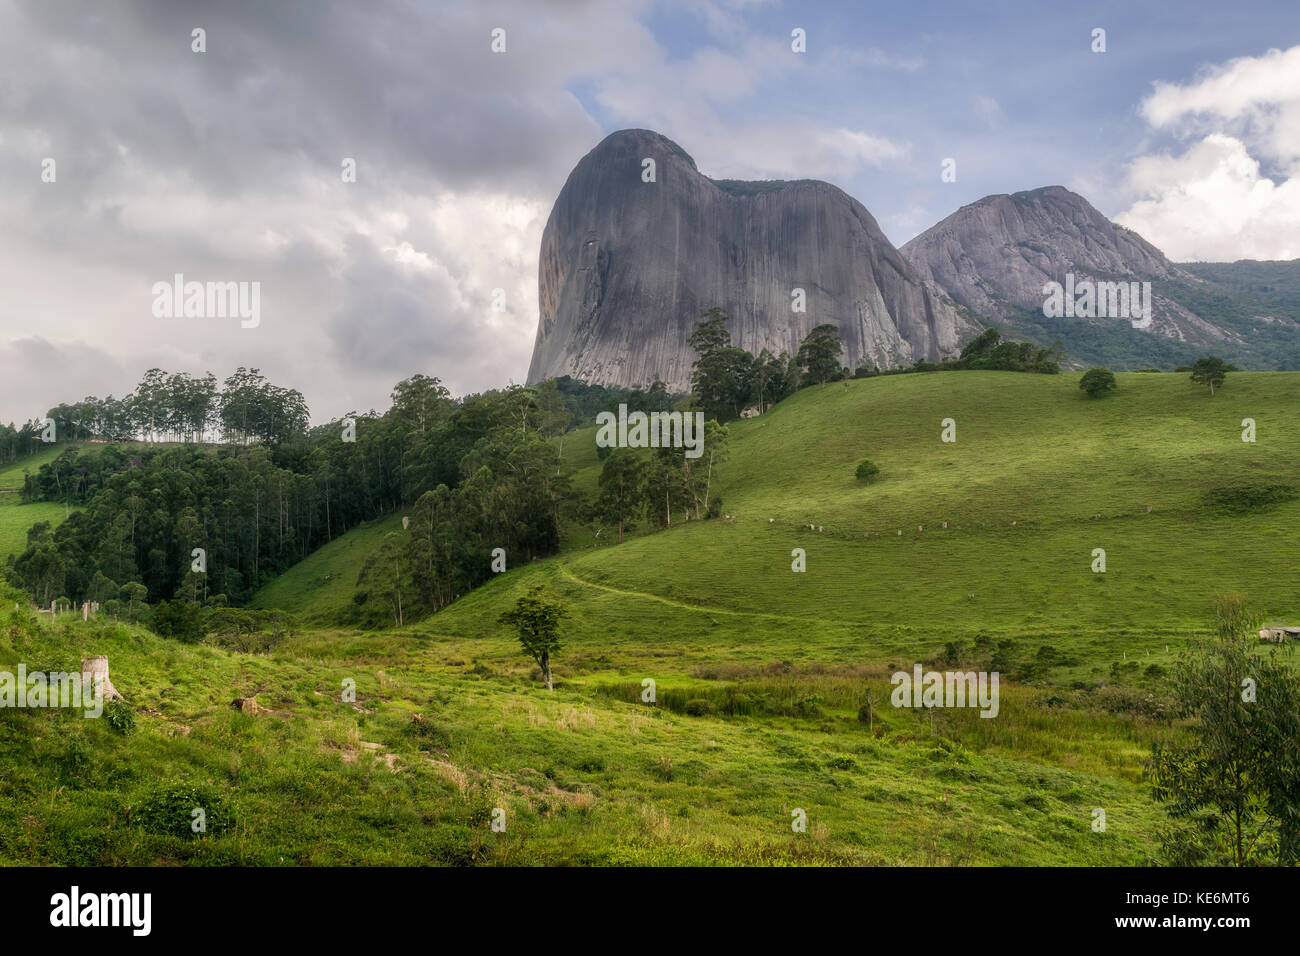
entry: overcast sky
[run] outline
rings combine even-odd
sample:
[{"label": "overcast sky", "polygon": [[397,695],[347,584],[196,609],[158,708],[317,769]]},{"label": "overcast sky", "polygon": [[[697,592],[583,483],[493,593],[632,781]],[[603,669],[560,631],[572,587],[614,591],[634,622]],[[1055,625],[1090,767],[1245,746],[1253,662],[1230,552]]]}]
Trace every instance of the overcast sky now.
[{"label": "overcast sky", "polygon": [[[392,384],[417,372],[441,377],[457,395],[525,378],[537,320],[537,259],[542,228],[569,169],[606,134],[625,127],[650,127],[678,141],[708,176],[742,178],[827,178],[863,202],[897,245],[980,196],[1062,183],[1178,259],[1300,258],[1300,3],[1286,2],[946,3],[783,3],[740,0],[453,2],[89,2],[0,0],[0,421],[40,418],[52,403],[129,392],[147,367],[223,377],[243,364],[304,393],[317,423],[353,410],[386,409]],[[261,324],[242,329],[237,318],[155,318],[152,286],[179,273],[194,281],[260,282]],[[957,181],[940,182],[943,159],[956,160]],[[356,183],[342,182],[343,159],[356,159]],[[793,29],[806,31],[806,53],[791,51]],[[505,30],[505,53],[491,52],[493,28]],[[1105,29],[1106,53],[1092,52],[1094,28]],[[192,52],[194,28],[205,30],[206,53]],[[505,312],[492,311],[493,289],[504,290]]]}]

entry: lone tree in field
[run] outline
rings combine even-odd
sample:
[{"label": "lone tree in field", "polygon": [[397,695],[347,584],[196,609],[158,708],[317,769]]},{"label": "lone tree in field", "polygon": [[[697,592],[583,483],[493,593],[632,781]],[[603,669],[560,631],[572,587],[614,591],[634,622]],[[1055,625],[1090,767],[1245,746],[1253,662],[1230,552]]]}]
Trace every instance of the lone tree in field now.
[{"label": "lone tree in field", "polygon": [[1300,860],[1300,678],[1271,651],[1267,657],[1254,655],[1259,619],[1247,609],[1244,596],[1230,595],[1217,599],[1215,636],[1195,645],[1173,670],[1172,683],[1177,717],[1193,719],[1189,744],[1155,744],[1147,767],[1155,798],[1165,804],[1174,824],[1164,835],[1165,851],[1173,865],[1296,865]]},{"label": "lone tree in field", "polygon": [[1212,398],[1216,387],[1222,386],[1228,372],[1235,369],[1215,356],[1208,356],[1197,360],[1191,371],[1191,382],[1209,386]]},{"label": "lone tree in field", "polygon": [[819,382],[822,387],[841,369],[839,358],[843,351],[838,329],[834,324],[825,323],[814,327],[800,345],[796,359],[799,366],[807,371],[808,375]]},{"label": "lone tree in field", "polygon": [[530,654],[540,667],[547,690],[553,690],[553,683],[550,658],[562,648],[557,629],[560,620],[568,611],[560,604],[549,599],[544,587],[539,585],[532,588],[523,596],[518,599],[514,608],[503,613],[498,619],[499,623],[514,627],[518,633],[520,643],[526,652]]},{"label": "lone tree in field", "polygon": [[857,467],[855,474],[858,480],[864,483],[869,483],[875,481],[879,475],[880,469],[875,463],[870,460],[863,460]]},{"label": "lone tree in field", "polygon": [[1103,367],[1093,367],[1082,375],[1079,386],[1090,398],[1098,398],[1116,389],[1117,383],[1113,372]]}]

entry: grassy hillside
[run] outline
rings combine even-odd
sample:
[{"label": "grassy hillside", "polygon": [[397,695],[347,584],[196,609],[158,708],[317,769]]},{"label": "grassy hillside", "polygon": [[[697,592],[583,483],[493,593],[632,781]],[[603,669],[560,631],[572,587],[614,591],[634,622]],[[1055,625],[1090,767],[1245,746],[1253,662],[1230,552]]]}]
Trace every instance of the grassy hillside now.
[{"label": "grassy hillside", "polygon": [[[1300,434],[1288,421],[1300,390],[1300,373],[1236,373],[1213,398],[1182,375],[1120,374],[1117,394],[1090,401],[1077,388],[1078,375],[1038,376],[983,371],[880,377],[802,391],[761,418],[731,424],[730,458],[720,468],[718,486],[729,520],[684,522],[668,531],[631,537],[620,546],[591,547],[592,535],[574,532],[567,553],[499,580],[419,626],[467,638],[496,630],[495,618],[528,580],[546,580],[574,605],[569,631],[580,645],[632,653],[651,643],[660,656],[690,654],[692,666],[805,659],[840,664],[909,660],[935,654],[951,642],[1011,641],[1010,655],[1057,660],[1042,676],[1059,685],[1106,679],[1114,665],[1166,666],[1193,630],[1204,627],[1213,594],[1243,590],[1267,617],[1278,622],[1300,621],[1300,587],[1288,559],[1300,526],[1300,499],[1245,515],[1210,507],[1205,496],[1225,488],[1295,483]],[[304,562],[258,595],[256,605],[324,616],[348,603],[365,552],[387,528],[356,531]],[[578,488],[595,489],[594,428],[567,436],[565,454]],[[863,486],[852,475],[857,462],[868,456],[882,467],[880,481]],[[944,418],[956,420],[957,442],[939,441]],[[1243,418],[1256,421],[1257,442],[1241,441]],[[790,570],[796,547],[806,553],[807,572]],[[1094,573],[1095,549],[1105,550],[1106,573]]]},{"label": "grassy hillside", "polygon": [[381,521],[367,522],[318,549],[287,572],[259,590],[250,603],[250,607],[285,610],[309,620],[332,621],[351,603],[357,580],[366,559],[387,533],[401,529],[401,515],[393,515]]},{"label": "grassy hillside", "polygon": [[46,445],[38,453],[10,462],[0,463],[0,490],[21,490],[26,473],[37,471],[41,465],[48,464],[64,452],[76,446],[65,444]]},{"label": "grassy hillside", "polygon": [[56,445],[14,463],[0,464],[0,564],[10,555],[21,553],[26,547],[26,537],[29,527],[41,521],[48,521],[55,526],[66,518],[67,510],[64,505],[45,502],[24,505],[20,504],[20,494],[26,474],[53,460],[67,449],[68,445]]},{"label": "grassy hillside", "polygon": [[[1181,374],[1121,374],[1116,394],[1090,401],[1077,389],[1079,375],[1039,376],[991,372],[961,372],[868,379],[802,391],[760,418],[732,424],[731,457],[720,469],[718,488],[732,521],[687,522],[667,533],[633,538],[622,546],[562,557],[566,571],[584,580],[700,606],[796,619],[830,620],[867,630],[906,626],[936,635],[1096,628],[1176,631],[1201,624],[1209,596],[1219,590],[1245,589],[1270,616],[1300,614],[1300,586],[1283,555],[1294,547],[1300,522],[1300,500],[1255,514],[1235,515],[1206,508],[1206,493],[1242,484],[1299,484],[1300,434],[1291,417],[1300,393],[1300,373],[1236,373],[1213,398]],[[881,480],[869,486],[855,481],[853,468],[865,457],[881,466]],[[807,573],[790,572],[793,548],[807,551]],[[1257,424],[1257,442],[1242,442],[1242,419],[1250,417]],[[941,421],[955,419],[957,442],[940,442]],[[1094,548],[1106,550],[1107,573],[1091,572]]]},{"label": "grassy hillside", "polygon": [[[664,533],[633,535],[620,547],[597,547],[590,529],[573,528],[553,574],[629,593],[644,593],[690,605],[778,619],[813,620],[886,635],[905,627],[937,641],[973,633],[1143,632],[1153,642],[1202,624],[1211,594],[1244,589],[1270,618],[1300,614],[1300,584],[1280,557],[1295,541],[1300,499],[1254,513],[1238,514],[1207,506],[1206,495],[1243,485],[1299,485],[1300,431],[1289,423],[1300,389],[1299,373],[1234,373],[1214,397],[1183,374],[1120,373],[1118,392],[1100,401],[1084,397],[1075,374],[1044,376],[991,372],[957,372],[884,377],[803,390],[760,418],[732,423],[729,459],[720,466],[716,488],[729,520],[683,523]],[[400,524],[396,517],[336,540],[259,593],[254,604],[325,616],[346,604],[368,548]],[[594,494],[599,469],[592,427],[566,436],[564,456],[576,489]],[[864,486],[853,475],[863,457],[881,466],[881,480]],[[795,547],[807,552],[807,573],[790,571]],[[956,421],[956,443],[941,442],[941,422]],[[1106,551],[1106,573],[1093,574],[1094,548]],[[1257,441],[1241,441],[1245,418],[1256,421]]]},{"label": "grassy hillside", "polygon": [[[728,519],[686,522],[615,545],[574,528],[560,557],[516,566],[438,614],[405,629],[374,634],[315,627],[256,655],[180,644],[110,622],[38,624],[29,612],[0,611],[0,669],[20,661],[73,668],[81,654],[109,653],[114,682],[134,706],[136,731],[121,736],[107,722],[34,711],[0,714],[0,851],[11,861],[137,863],[785,863],[1142,865],[1155,859],[1162,816],[1141,776],[1152,742],[1182,733],[1169,719],[1162,677],[1192,631],[1206,627],[1212,594],[1240,588],[1271,618],[1300,624],[1300,583],[1293,574],[1300,500],[1236,514],[1206,497],[1239,486],[1299,485],[1300,429],[1292,425],[1300,374],[1233,374],[1214,398],[1181,375],[1121,374],[1116,395],[1089,401],[1077,388],[1078,377],[957,372],[884,377],[804,390],[761,418],[735,423],[716,489]],[[347,605],[364,558],[401,515],[346,534],[259,592],[255,603],[325,620]],[[973,709],[914,711],[889,704],[889,674],[914,664],[1001,672],[1000,714],[985,720]],[[547,583],[568,608],[552,694],[496,617],[534,583]],[[198,839],[164,832],[146,810],[162,790],[185,784],[232,809],[234,830]],[[566,437],[564,457],[579,488],[593,489],[599,469],[590,428]],[[859,485],[853,471],[863,457],[881,466],[878,483]],[[256,693],[266,713],[238,714],[229,701]],[[940,442],[942,419],[956,419],[957,442]],[[1258,442],[1240,441],[1245,417],[1256,420]],[[807,572],[791,572],[792,549],[805,549]],[[506,810],[506,832],[491,832],[492,809]],[[1106,573],[1091,571],[1094,548],[1106,549]],[[807,812],[807,833],[791,832],[793,811]],[[356,704],[340,696],[346,680],[356,681]],[[1106,811],[1106,832],[1091,828],[1097,808]]]}]

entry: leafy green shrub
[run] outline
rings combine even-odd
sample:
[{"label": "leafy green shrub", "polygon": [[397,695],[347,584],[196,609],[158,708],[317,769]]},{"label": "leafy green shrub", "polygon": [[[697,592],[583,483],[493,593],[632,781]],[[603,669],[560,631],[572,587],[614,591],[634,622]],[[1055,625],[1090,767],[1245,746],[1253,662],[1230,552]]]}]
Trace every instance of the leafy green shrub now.
[{"label": "leafy green shrub", "polygon": [[278,610],[262,610],[222,607],[218,606],[209,611],[204,630],[210,642],[229,649],[245,653],[265,652],[293,635],[298,626],[298,621],[292,614]]},{"label": "leafy green shrub", "polygon": [[93,768],[93,754],[82,735],[74,732],[68,735],[58,756],[58,764],[61,776],[64,781],[74,786],[82,782]]},{"label": "leafy green shrub", "polygon": [[112,700],[105,705],[103,716],[111,729],[124,736],[128,735],[133,731],[135,724],[135,710],[123,700]]},{"label": "leafy green shrub", "polygon": [[[232,829],[235,824],[234,816],[224,797],[216,788],[180,783],[168,783],[151,789],[137,804],[128,810],[128,819],[148,832],[190,839],[204,834],[218,836]],[[197,828],[202,820],[202,830]]]},{"label": "leafy green shrub", "polygon": [[798,716],[818,716],[821,712],[821,705],[825,702],[825,698],[821,695],[813,693],[802,696],[795,704],[795,710]]},{"label": "leafy green shrub", "polygon": [[1048,806],[1046,794],[1039,790],[1034,790],[1025,793],[1021,798],[1021,802],[1025,805],[1044,812]]},{"label": "leafy green shrub", "polygon": [[423,750],[448,747],[451,741],[449,732],[443,724],[430,718],[417,715],[406,725],[405,734],[416,739],[418,748]]},{"label": "leafy green shrub", "polygon": [[1157,719],[1166,719],[1171,713],[1171,702],[1165,698],[1133,688],[1120,686],[1107,686],[1100,688],[1091,695],[1092,703],[1111,714],[1122,714]]},{"label": "leafy green shrub", "polygon": [[151,629],[160,636],[174,638],[189,643],[196,643],[203,638],[203,630],[200,606],[179,598],[159,603],[153,610],[148,622]]},{"label": "leafy green shrub", "polygon": [[1044,644],[1039,647],[1036,656],[1036,660],[1038,664],[1045,668],[1050,668],[1062,664],[1064,660],[1064,655],[1062,655],[1058,649],[1053,646]]},{"label": "leafy green shrub", "polygon": [[858,466],[855,473],[857,479],[865,483],[869,483],[877,479],[880,471],[879,467],[873,462],[869,460],[863,460]]},{"label": "leafy green shrub", "polygon": [[1089,369],[1081,378],[1079,386],[1089,397],[1098,398],[1116,389],[1117,383],[1114,374],[1107,368],[1097,366]]},{"label": "leafy green shrub", "polygon": [[966,656],[967,650],[963,642],[956,640],[945,642],[943,650],[936,655],[931,662],[936,668],[959,667]]}]

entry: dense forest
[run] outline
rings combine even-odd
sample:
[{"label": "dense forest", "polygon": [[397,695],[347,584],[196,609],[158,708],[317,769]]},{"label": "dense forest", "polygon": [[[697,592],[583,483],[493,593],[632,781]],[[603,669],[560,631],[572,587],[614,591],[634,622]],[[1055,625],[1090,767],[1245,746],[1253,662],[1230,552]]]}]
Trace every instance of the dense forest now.
[{"label": "dense forest", "polygon": [[[570,419],[557,391],[514,388],[454,401],[437,379],[417,375],[395,387],[392,408],[383,415],[361,415],[257,444],[81,444],[27,478],[23,499],[67,502],[81,508],[55,530],[39,524],[28,533],[28,549],[14,562],[12,572],[42,605],[58,597],[106,602],[117,599],[129,582],[143,585],[142,599],[240,603],[269,578],[358,523],[415,503],[417,532],[449,545],[440,551],[439,586],[453,596],[481,580],[489,564],[479,541],[524,557],[552,552],[558,545],[559,510],[566,497],[556,452],[549,441]],[[233,433],[242,440],[264,421],[253,411]],[[201,549],[206,571],[193,570],[195,549]]]}]

